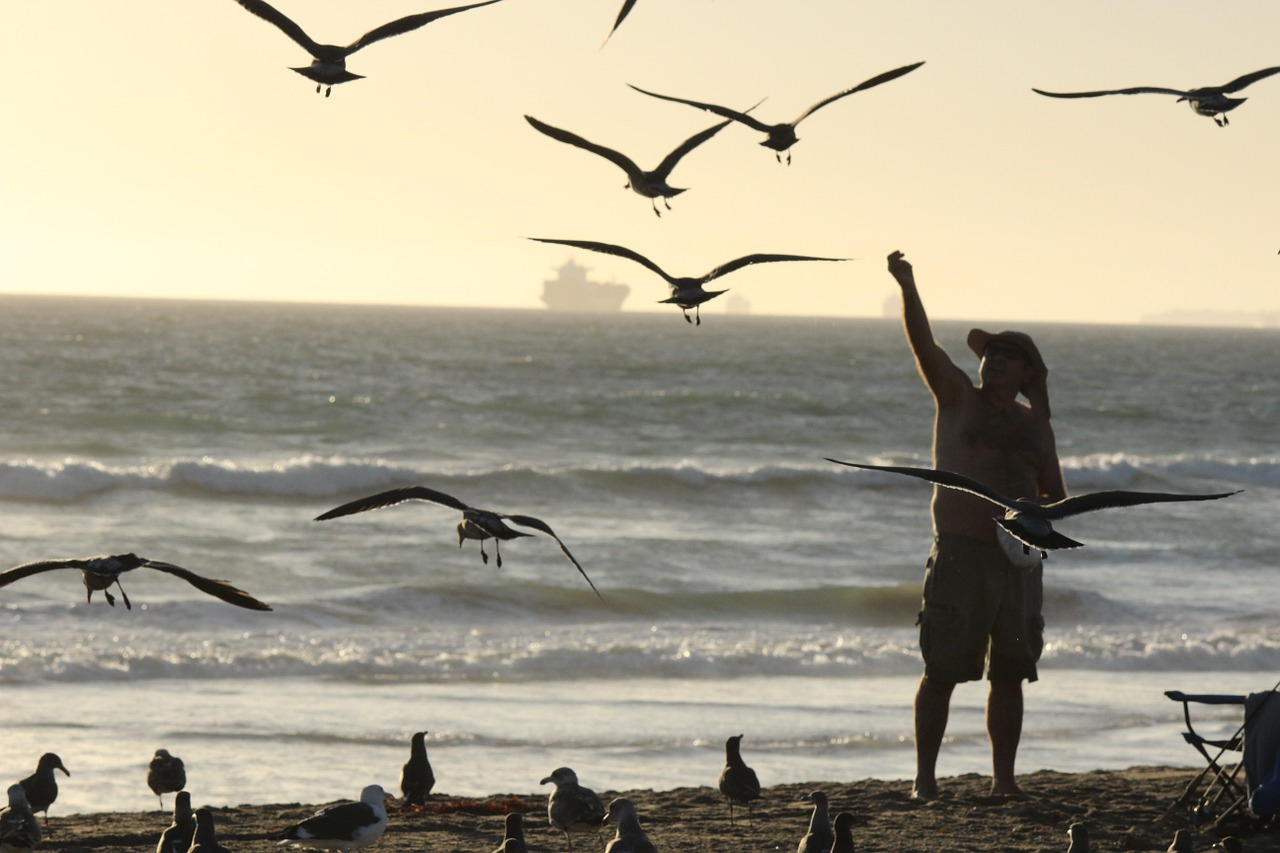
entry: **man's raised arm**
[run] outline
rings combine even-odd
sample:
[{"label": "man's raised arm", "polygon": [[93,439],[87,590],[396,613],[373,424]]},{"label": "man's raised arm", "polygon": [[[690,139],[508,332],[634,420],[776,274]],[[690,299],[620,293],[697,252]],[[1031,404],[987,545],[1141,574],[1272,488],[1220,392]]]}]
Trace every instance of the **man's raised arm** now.
[{"label": "man's raised arm", "polygon": [[912,267],[899,250],[888,255],[888,269],[900,286],[903,298],[903,317],[906,334],[922,377],[940,406],[949,404],[972,385],[968,377],[951,359],[934,338],[927,315],[917,290]]}]

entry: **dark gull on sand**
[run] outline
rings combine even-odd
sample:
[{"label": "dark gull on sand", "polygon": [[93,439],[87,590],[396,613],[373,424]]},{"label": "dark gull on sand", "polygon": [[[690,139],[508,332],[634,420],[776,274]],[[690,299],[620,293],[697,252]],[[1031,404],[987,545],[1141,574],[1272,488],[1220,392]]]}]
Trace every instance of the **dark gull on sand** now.
[{"label": "dark gull on sand", "polygon": [[33,812],[43,812],[46,827],[48,823],[48,809],[56,799],[58,794],[58,787],[54,773],[55,769],[59,770],[69,777],[70,773],[63,764],[59,756],[53,753],[45,753],[39,758],[37,768],[34,773],[19,782],[24,791],[28,803]]},{"label": "dark gull on sand", "polygon": [[484,540],[495,539],[496,564],[501,567],[502,561],[498,542],[532,535],[512,529],[505,521],[537,530],[553,538],[565,555],[589,584],[598,597],[602,597],[578,561],[545,521],[530,516],[504,514],[469,506],[453,496],[422,486],[415,486],[390,490],[349,502],[317,516],[314,520],[322,521],[362,512],[388,507],[414,500],[432,502],[463,512],[463,520],[456,525],[460,548],[466,539],[480,540],[481,560],[487,564],[488,556],[484,549]]},{"label": "dark gull on sand", "polygon": [[841,812],[835,816],[834,825],[834,840],[830,849],[830,853],[855,853],[855,844],[852,831],[852,827],[858,822],[854,815],[847,812]]},{"label": "dark gull on sand", "polygon": [[610,802],[607,813],[603,820],[605,824],[612,823],[616,825],[616,835],[608,842],[604,853],[656,853],[656,848],[640,826],[636,808],[631,800],[624,798],[617,798]]},{"label": "dark gull on sand", "polygon": [[146,559],[132,553],[118,555],[45,560],[23,564],[0,573],[0,587],[39,573],[61,569],[75,569],[81,571],[82,579],[87,591],[87,601],[91,601],[93,591],[102,591],[109,605],[114,606],[115,600],[108,589],[113,585],[118,588],[126,608],[131,610],[131,604],[119,581],[120,574],[140,568],[149,568],[181,578],[203,592],[243,608],[270,612],[271,607],[225,581],[206,578],[191,571],[169,563]]},{"label": "dark gull on sand", "polygon": [[528,853],[523,830],[523,815],[519,812],[509,812],[505,817],[503,842],[493,853]]},{"label": "dark gull on sand", "polygon": [[320,44],[311,39],[299,25],[264,0],[235,0],[246,10],[274,25],[311,55],[314,59],[310,66],[291,68],[296,72],[316,82],[317,94],[324,88],[326,98],[334,85],[363,78],[346,70],[345,61],[349,55],[375,42],[412,31],[445,16],[498,2],[500,0],[491,0],[462,6],[406,16],[371,30],[347,46]]},{"label": "dark gull on sand", "polygon": [[433,771],[428,759],[425,743],[426,730],[412,734],[410,759],[403,766],[400,784],[403,800],[402,806],[419,808],[423,806],[435,783]]},{"label": "dark gull on sand", "polygon": [[813,803],[814,807],[808,829],[798,845],[797,853],[827,853],[835,839],[829,815],[827,794],[821,791],[814,791],[805,795],[800,799]]},{"label": "dark gull on sand", "polygon": [[207,806],[195,810],[195,829],[189,853],[230,853],[227,849],[218,842],[217,838],[214,818],[212,812]]},{"label": "dark gull on sand", "polygon": [[163,809],[163,793],[178,793],[186,787],[186,776],[184,763],[181,758],[171,755],[166,749],[158,749],[148,765],[147,784],[160,800],[160,808]]},{"label": "dark gull on sand", "polygon": [[540,784],[555,783],[555,788],[549,796],[547,809],[549,824],[565,832],[569,851],[573,850],[571,833],[593,832],[598,836],[606,813],[603,802],[594,791],[579,784],[576,773],[568,767],[560,767],[541,780]]},{"label": "dark gull on sand", "polygon": [[191,846],[196,828],[195,817],[191,807],[190,793],[184,790],[177,793],[174,802],[173,817],[171,825],[164,830],[157,844],[156,853],[186,853]]},{"label": "dark gull on sand", "polygon": [[278,844],[317,849],[332,849],[350,853],[373,844],[384,834],[388,821],[385,805],[386,794],[379,785],[370,785],[363,788],[359,802],[343,803],[330,806],[284,831]]},{"label": "dark gull on sand", "polygon": [[735,804],[748,806],[749,821],[751,817],[751,804],[761,797],[761,787],[755,771],[747,765],[742,758],[740,748],[743,734],[729,737],[726,741],[726,763],[719,776],[717,785],[718,789],[728,802],[731,824],[734,824],[733,809]]},{"label": "dark gull on sand", "polygon": [[1055,531],[1050,522],[1091,511],[1155,503],[1214,500],[1228,497],[1239,492],[1204,494],[1181,494],[1127,491],[1106,491],[1073,496],[1045,505],[1021,498],[1011,499],[1003,496],[986,486],[960,474],[934,469],[852,463],[827,457],[827,461],[851,467],[902,474],[975,495],[1005,509],[1004,517],[995,519],[996,523],[1022,544],[1025,551],[1035,550],[1046,551],[1083,547],[1084,545]]},{"label": "dark gull on sand", "polygon": [[37,847],[41,839],[41,829],[20,783],[14,783],[7,789],[7,806],[0,810],[0,853],[28,853]]}]

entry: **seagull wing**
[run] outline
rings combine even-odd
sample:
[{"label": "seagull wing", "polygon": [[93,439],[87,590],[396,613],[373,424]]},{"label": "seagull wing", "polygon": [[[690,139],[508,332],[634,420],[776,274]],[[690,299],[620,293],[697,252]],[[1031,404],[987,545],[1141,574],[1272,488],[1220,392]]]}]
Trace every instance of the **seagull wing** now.
[{"label": "seagull wing", "polygon": [[420,486],[416,486],[390,490],[354,500],[326,512],[315,518],[316,521],[327,520],[366,511],[388,507],[411,500],[422,500],[437,503],[464,512],[472,508],[455,498],[439,491]]},{"label": "seagull wing", "polygon": [[759,131],[768,133],[772,127],[745,113],[721,106],[663,95],[648,91],[628,83],[632,89],[655,98],[681,103],[719,115],[725,118],[745,124]]},{"label": "seagull wing", "polygon": [[591,241],[565,240],[546,238],[529,238],[540,242],[565,245],[626,258],[639,263],[659,275],[673,286],[678,282],[649,259],[627,248],[617,245]]},{"label": "seagull wing", "polygon": [[629,158],[617,151],[589,141],[584,138],[570,132],[549,125],[526,114],[525,119],[536,129],[555,140],[578,147],[596,154],[609,160],[621,168],[630,175],[639,174],[643,171]]},{"label": "seagull wing", "polygon": [[686,140],[679,146],[665,157],[654,171],[653,175],[666,178],[681,159],[692,150],[708,140],[729,124],[731,121],[725,121],[700,132]]},{"label": "seagull wing", "polygon": [[720,265],[715,268],[701,279],[701,283],[705,284],[717,278],[749,265],[760,263],[788,261],[842,261],[848,259],[827,258],[782,254],[751,254]]},{"label": "seagull wing", "polygon": [[878,470],[908,475],[950,488],[971,493],[1007,509],[1018,510],[1026,509],[1022,503],[1012,501],[986,486],[960,474],[943,470],[895,466],[882,466],[847,462],[827,457],[827,461],[852,467],[873,470]]},{"label": "seagull wing", "polygon": [[1237,91],[1244,88],[1253,83],[1280,72],[1280,67],[1271,67],[1243,75],[1222,87],[1221,90],[1228,93]]},{"label": "seagull wing", "polygon": [[272,607],[223,580],[206,578],[184,568],[165,562],[149,560],[143,560],[141,565],[182,578],[201,591],[234,605],[248,609],[263,611],[272,611]]},{"label": "seagull wing", "polygon": [[1155,93],[1185,96],[1190,93],[1180,90],[1157,87],[1134,87],[1125,89],[1067,93],[1055,93],[1033,88],[1032,91],[1045,96],[1059,98],[1081,98],[1120,94],[1125,95],[1147,93]]},{"label": "seagull wing", "polygon": [[622,23],[633,8],[637,0],[625,0],[611,29],[606,39],[606,42]]},{"label": "seagull wing", "polygon": [[924,64],[923,61],[885,72],[852,87],[837,93],[811,106],[792,122],[793,127],[809,115],[827,104],[851,94],[874,87],[902,76],[914,70]]},{"label": "seagull wing", "polygon": [[263,0],[236,0],[241,6],[251,13],[273,24],[303,48],[315,56],[321,47],[303,31],[301,27],[285,15]]},{"label": "seagull wing", "polygon": [[410,15],[380,26],[366,33],[346,48],[345,53],[349,55],[377,41],[409,32],[445,16],[498,2],[500,0],[486,0],[482,2],[430,12]]},{"label": "seagull wing", "polygon": [[0,587],[6,586],[14,582],[33,575],[51,570],[71,568],[78,569],[83,569],[87,561],[79,559],[54,559],[31,562],[17,566],[0,573]]},{"label": "seagull wing", "polygon": [[1042,513],[1046,518],[1058,519],[1102,509],[1131,506],[1153,503],[1214,500],[1232,496],[1239,491],[1209,494],[1185,494],[1131,491],[1104,491],[1069,497],[1042,507]]},{"label": "seagull wing", "polygon": [[522,515],[503,515],[502,517],[518,525],[534,528],[552,537],[558,544],[563,553],[577,569],[602,601],[603,597],[599,592],[585,571],[563,542],[546,523],[534,517]]}]

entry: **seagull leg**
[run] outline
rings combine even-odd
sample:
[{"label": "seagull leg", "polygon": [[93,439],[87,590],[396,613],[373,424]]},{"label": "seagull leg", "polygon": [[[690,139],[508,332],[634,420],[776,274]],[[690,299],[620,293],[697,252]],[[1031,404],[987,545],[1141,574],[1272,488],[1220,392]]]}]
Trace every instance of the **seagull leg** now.
[{"label": "seagull leg", "polygon": [[688,323],[692,324],[693,321],[690,319],[687,313],[687,309],[681,309],[684,317]]},{"label": "seagull leg", "polygon": [[501,569],[502,563],[502,559],[500,553],[500,543],[496,538],[495,541],[496,566]]},{"label": "seagull leg", "polygon": [[325,97],[327,98],[330,96],[332,89],[331,85],[330,88],[329,86],[325,91]]},{"label": "seagull leg", "polygon": [[322,87],[322,85],[318,83],[315,90],[318,95],[321,91]]},{"label": "seagull leg", "polygon": [[695,306],[696,325],[700,325],[701,321],[700,320],[700,306]]},{"label": "seagull leg", "polygon": [[671,210],[671,207],[669,203],[669,199],[665,197],[663,197],[664,206],[665,206],[667,210]]},{"label": "seagull leg", "polygon": [[480,545],[480,550],[482,558],[482,562],[487,566],[489,558],[484,548],[483,541]]},{"label": "seagull leg", "polygon": [[653,208],[653,210],[656,216],[661,217],[661,213],[657,206],[656,199],[654,197],[651,201]]},{"label": "seagull leg", "polygon": [[117,576],[115,583],[116,586],[120,592],[123,602],[127,609],[131,609],[131,604]]}]

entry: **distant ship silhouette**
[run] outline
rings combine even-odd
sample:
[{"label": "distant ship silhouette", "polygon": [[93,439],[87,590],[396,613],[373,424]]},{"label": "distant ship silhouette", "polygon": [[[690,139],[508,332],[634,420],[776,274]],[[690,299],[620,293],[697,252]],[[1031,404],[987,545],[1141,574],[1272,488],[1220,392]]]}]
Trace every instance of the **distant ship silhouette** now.
[{"label": "distant ship silhouette", "polygon": [[556,270],[557,278],[544,280],[542,298],[548,309],[560,311],[601,312],[618,312],[630,291],[629,285],[613,282],[595,282],[587,277],[588,268],[569,259]]}]

